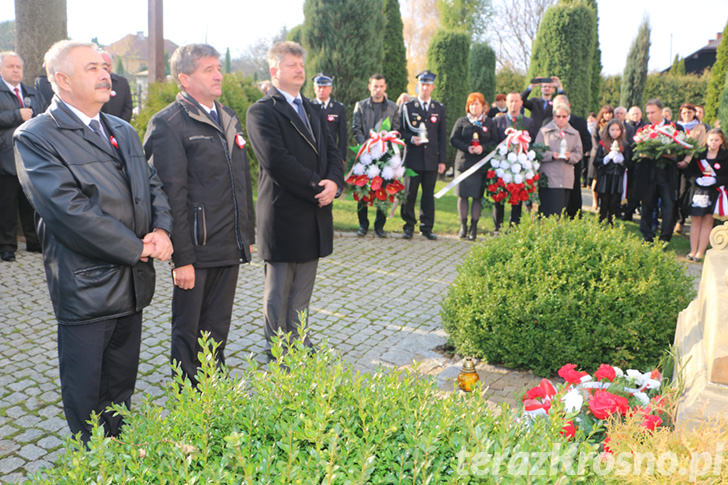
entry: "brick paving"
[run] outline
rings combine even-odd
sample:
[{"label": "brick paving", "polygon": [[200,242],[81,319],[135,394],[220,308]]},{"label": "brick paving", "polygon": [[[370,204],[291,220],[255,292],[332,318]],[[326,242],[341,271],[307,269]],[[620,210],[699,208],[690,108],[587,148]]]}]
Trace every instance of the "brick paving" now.
[{"label": "brick paving", "polygon": [[[446,341],[439,314],[440,304],[456,274],[458,264],[473,244],[444,236],[433,242],[416,235],[412,241],[403,241],[398,233],[391,233],[387,239],[357,238],[351,234],[336,234],[334,254],[321,260],[311,306],[311,327],[314,340],[325,339],[358,369],[369,371],[379,366],[407,368],[417,361],[419,372],[435,376],[442,391],[451,390],[460,366],[459,357],[447,358],[433,350]],[[40,255],[18,251],[16,263],[0,263],[0,354],[3,364],[0,376],[0,483],[20,482],[30,473],[51,465],[61,451],[63,441],[69,434],[61,408],[57,365],[56,324],[48,294]],[[167,264],[157,263],[157,290],[152,304],[145,310],[138,381],[134,401],[138,402],[144,393],[161,404],[163,385],[170,377],[169,362],[171,281]],[[228,367],[240,369],[249,355],[262,362],[264,345],[261,306],[263,279],[262,260],[255,258],[251,265],[241,267],[226,355]],[[487,389],[486,396],[495,406],[501,402],[515,403],[523,389],[539,381],[530,373],[513,371],[481,363],[477,369]]]}]

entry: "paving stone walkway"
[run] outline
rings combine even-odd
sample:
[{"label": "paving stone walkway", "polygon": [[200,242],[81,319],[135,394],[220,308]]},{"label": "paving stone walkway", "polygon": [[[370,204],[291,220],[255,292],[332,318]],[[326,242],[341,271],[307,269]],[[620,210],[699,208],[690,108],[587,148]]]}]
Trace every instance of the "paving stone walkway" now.
[{"label": "paving stone walkway", "polygon": [[[456,274],[458,265],[473,244],[445,236],[430,242],[418,235],[411,241],[401,240],[400,234],[392,233],[387,239],[357,238],[352,234],[336,234],[334,254],[321,260],[311,306],[311,326],[314,339],[325,339],[359,370],[372,370],[379,365],[402,368],[419,361],[418,371],[435,376],[442,391],[451,390],[460,366],[459,358],[446,358],[433,350],[446,341],[439,314],[440,304]],[[56,324],[48,294],[40,255],[19,251],[16,263],[0,263],[0,357],[3,363],[0,373],[0,483],[15,483],[23,480],[27,475],[51,464],[62,449],[62,441],[69,433],[62,413],[57,365]],[[166,264],[157,263],[157,290],[152,304],[145,310],[140,362],[135,401],[144,393],[161,402],[163,385],[170,377],[168,364],[170,325],[171,278]],[[254,258],[253,264],[241,268],[226,356],[230,369],[241,368],[249,355],[262,362],[264,345],[261,306],[263,279],[262,260]],[[524,389],[540,380],[529,373],[512,371],[480,363],[477,370],[488,389],[486,395],[493,405],[503,402],[514,404]]]}]

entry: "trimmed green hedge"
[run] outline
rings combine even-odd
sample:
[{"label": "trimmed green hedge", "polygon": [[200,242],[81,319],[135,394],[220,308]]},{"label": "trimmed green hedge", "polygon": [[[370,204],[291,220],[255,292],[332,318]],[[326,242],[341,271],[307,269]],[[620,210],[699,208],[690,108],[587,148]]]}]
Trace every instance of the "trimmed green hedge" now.
[{"label": "trimmed green hedge", "polygon": [[490,363],[531,370],[542,376],[552,376],[566,361],[591,370],[604,362],[626,368],[647,369],[657,364],[664,350],[672,343],[678,314],[693,299],[694,291],[682,265],[658,246],[647,245],[618,227],[609,228],[587,217],[579,220],[549,218],[535,223],[526,223],[502,236],[490,239],[474,247],[459,269],[458,275],[443,303],[441,315],[450,340],[459,354],[484,358]]},{"label": "trimmed green hedge", "polygon": [[[588,453],[596,450],[596,444],[580,443],[570,450],[560,433],[564,415],[538,420],[530,424],[516,420],[505,404],[497,416],[489,410],[479,393],[441,395],[432,379],[409,372],[376,371],[372,374],[358,374],[325,347],[311,357],[298,339],[289,353],[264,372],[252,360],[237,378],[216,369],[209,344],[202,342],[204,353],[197,391],[178,377],[166,389],[166,404],[162,408],[144,400],[134,412],[118,408],[126,423],[119,438],[104,438],[100,427],[95,428],[87,450],[71,439],[53,467],[39,472],[32,479],[38,483],[142,483],[169,484],[186,483],[213,484],[256,483],[476,483],[513,474],[530,475],[530,466],[522,467],[523,452],[547,452],[557,459],[575,450]],[[540,483],[560,483],[560,474],[538,477]],[[488,463],[485,453],[498,453],[502,460]],[[548,463],[536,471],[548,474]],[[596,476],[588,466],[584,477]],[[281,345],[273,348],[277,356],[281,353]]]}]

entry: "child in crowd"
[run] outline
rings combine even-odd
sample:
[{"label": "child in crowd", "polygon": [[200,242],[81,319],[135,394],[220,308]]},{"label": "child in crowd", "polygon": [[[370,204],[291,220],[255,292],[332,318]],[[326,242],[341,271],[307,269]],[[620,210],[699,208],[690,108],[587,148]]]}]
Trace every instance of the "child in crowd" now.
[{"label": "child in crowd", "polygon": [[626,140],[624,127],[619,120],[612,119],[606,126],[598,146],[593,162],[596,179],[595,190],[598,194],[599,206],[599,217],[600,221],[607,219],[609,223],[613,225],[613,220],[619,209],[621,201],[626,193],[626,187],[625,170],[631,162],[631,149]]},{"label": "child in crowd", "polygon": [[713,227],[713,214],[725,215],[728,207],[723,207],[726,201],[725,192],[728,187],[728,147],[724,133],[719,129],[711,129],[707,135],[707,150],[692,158],[687,168],[686,172],[691,184],[690,201],[690,215],[691,219],[690,236],[690,252],[686,257],[692,261],[701,261],[707,248],[711,231]]}]

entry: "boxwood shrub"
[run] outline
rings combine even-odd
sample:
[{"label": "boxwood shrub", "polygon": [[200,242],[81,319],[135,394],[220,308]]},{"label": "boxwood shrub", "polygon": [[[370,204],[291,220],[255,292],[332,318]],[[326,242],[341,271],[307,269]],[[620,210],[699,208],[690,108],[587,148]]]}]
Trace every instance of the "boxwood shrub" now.
[{"label": "boxwood shrub", "polygon": [[[582,442],[569,445],[560,434],[564,419],[540,419],[531,424],[516,420],[505,404],[498,413],[492,413],[480,393],[443,395],[432,380],[411,372],[402,373],[388,370],[359,374],[325,347],[311,357],[298,340],[289,353],[263,372],[254,361],[236,375],[216,369],[210,346],[203,341],[204,355],[197,391],[178,378],[167,387],[164,407],[145,399],[135,410],[116,409],[124,416],[126,423],[119,438],[105,438],[101,428],[95,427],[87,448],[70,437],[55,464],[32,477],[34,483],[192,484],[273,483],[477,483],[515,474],[532,483],[560,483],[561,467],[549,470],[549,462],[529,463],[528,452],[542,452],[557,460],[568,454],[596,452],[596,445]],[[589,464],[581,477],[596,477]]]},{"label": "boxwood shrub", "polygon": [[647,245],[618,226],[611,228],[587,217],[577,220],[551,218],[523,225],[499,237],[488,239],[473,248],[462,264],[442,306],[441,316],[450,341],[458,353],[486,359],[490,363],[531,370],[539,375],[552,376],[564,363],[576,363],[580,368],[593,369],[604,363],[627,368],[648,369],[659,362],[661,354],[673,341],[677,315],[693,299],[694,291],[682,265],[656,245]]}]

